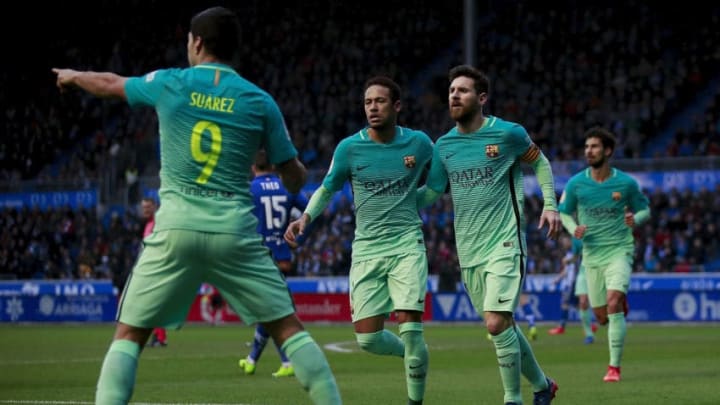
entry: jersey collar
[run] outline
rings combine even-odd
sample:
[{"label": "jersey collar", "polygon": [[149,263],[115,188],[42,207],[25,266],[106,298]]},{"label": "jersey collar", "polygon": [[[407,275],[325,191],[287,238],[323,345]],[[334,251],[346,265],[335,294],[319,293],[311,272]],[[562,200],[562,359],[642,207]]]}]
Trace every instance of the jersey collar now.
[{"label": "jersey collar", "polygon": [[[392,140],[387,144],[390,144],[395,143],[398,138],[404,136],[404,132],[403,128],[399,126],[395,126],[395,135]],[[363,140],[367,140],[372,141],[372,140],[368,132],[368,127],[364,128],[360,131],[360,138]]]},{"label": "jersey collar", "polygon": [[237,75],[239,74],[233,69],[227,65],[219,63],[204,63],[193,66],[193,68],[206,69],[218,70]]},{"label": "jersey collar", "polygon": [[[591,168],[589,167],[587,167],[585,171],[585,176],[590,179],[594,181],[595,181],[592,177],[591,172]],[[611,173],[608,179],[613,178],[616,176],[616,168],[612,167],[610,168],[611,172]]]}]

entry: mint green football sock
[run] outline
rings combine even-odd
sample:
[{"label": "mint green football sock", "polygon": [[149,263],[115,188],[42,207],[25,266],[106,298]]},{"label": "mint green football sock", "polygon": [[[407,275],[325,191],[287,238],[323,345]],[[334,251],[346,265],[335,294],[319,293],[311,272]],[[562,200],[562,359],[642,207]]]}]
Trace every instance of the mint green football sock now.
[{"label": "mint green football sock", "polygon": [[532,384],[534,392],[541,391],[547,389],[547,381],[546,376],[539,365],[530,344],[525,337],[520,328],[514,325],[521,353],[521,374]]},{"label": "mint green football sock", "polygon": [[522,403],[522,397],[520,388],[521,366],[521,351],[516,332],[514,328],[510,327],[498,335],[493,335],[492,340],[495,346],[499,369],[504,390],[504,402],[518,403]]},{"label": "mint green football sock", "polygon": [[616,367],[620,367],[627,330],[626,320],[623,312],[610,314],[608,316],[609,323],[608,328],[608,339],[610,355],[610,365]]},{"label": "mint green football sock", "polygon": [[133,392],[140,349],[138,344],[129,340],[114,340],[110,346],[104,360],[99,378],[97,383],[95,403],[99,405],[124,405],[128,403],[131,397]]},{"label": "mint green football sock", "polygon": [[282,348],[292,363],[297,379],[308,392],[313,403],[317,405],[338,405],[342,403],[340,395],[335,378],[324,354],[320,348],[307,331],[302,331],[295,334],[286,340],[282,346]]},{"label": "mint green football sock", "polygon": [[591,309],[587,309],[579,311],[580,318],[584,333],[585,336],[594,336],[594,332],[592,330],[592,318]]},{"label": "mint green football sock", "polygon": [[400,335],[405,346],[404,363],[405,367],[408,398],[413,401],[422,401],[424,397],[427,376],[429,365],[429,353],[423,335],[423,324],[416,322],[407,322],[399,325]]}]

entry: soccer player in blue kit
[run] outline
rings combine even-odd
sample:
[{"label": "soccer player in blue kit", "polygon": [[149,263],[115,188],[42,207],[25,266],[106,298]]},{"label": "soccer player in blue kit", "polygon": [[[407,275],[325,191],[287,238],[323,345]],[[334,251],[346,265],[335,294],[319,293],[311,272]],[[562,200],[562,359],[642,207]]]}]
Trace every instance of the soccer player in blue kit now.
[{"label": "soccer player in blue kit", "polygon": [[[261,236],[273,259],[282,273],[286,276],[292,269],[292,246],[285,240],[283,235],[291,219],[293,208],[301,212],[307,207],[308,199],[302,192],[293,194],[284,187],[280,178],[269,163],[265,151],[261,150],[257,155],[253,168],[254,178],[250,186],[255,206],[254,213],[258,220],[257,231]],[[246,358],[239,360],[239,366],[248,375],[255,374],[256,364],[265,348],[270,335],[262,325],[258,324],[256,328],[251,351]],[[282,364],[276,372],[271,374],[275,377],[289,377],[294,375],[294,370],[291,363],[281,348],[276,345]]]}]

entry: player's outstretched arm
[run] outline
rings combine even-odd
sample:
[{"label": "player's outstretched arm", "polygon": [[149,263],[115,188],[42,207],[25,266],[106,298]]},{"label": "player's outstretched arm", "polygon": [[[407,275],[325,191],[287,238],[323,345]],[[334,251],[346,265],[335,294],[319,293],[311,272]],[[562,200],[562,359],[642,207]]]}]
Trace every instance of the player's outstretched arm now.
[{"label": "player's outstretched arm", "polygon": [[65,69],[53,68],[51,71],[57,75],[56,83],[58,87],[62,91],[72,87],[78,87],[98,97],[107,98],[120,98],[126,100],[125,85],[127,78],[110,72],[79,71],[71,69]]}]

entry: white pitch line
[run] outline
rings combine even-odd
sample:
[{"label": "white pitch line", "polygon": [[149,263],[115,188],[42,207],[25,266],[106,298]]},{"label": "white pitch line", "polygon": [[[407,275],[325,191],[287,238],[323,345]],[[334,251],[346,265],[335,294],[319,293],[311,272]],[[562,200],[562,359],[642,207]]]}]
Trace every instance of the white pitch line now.
[{"label": "white pitch line", "polygon": [[6,366],[29,365],[42,365],[55,364],[78,363],[85,363],[100,362],[104,359],[100,358],[79,358],[75,359],[51,360],[53,359],[33,360],[0,361],[0,366]]},{"label": "white pitch line", "polygon": [[23,400],[0,400],[0,403],[5,404],[30,404],[55,405],[76,404],[92,404],[91,402],[79,401],[45,401]]},{"label": "white pitch line", "polygon": [[[37,400],[39,401],[31,400],[0,400],[0,404],[35,405],[91,405],[95,402],[79,401],[51,401]],[[251,404],[235,403],[231,404],[209,403],[153,403],[135,402],[131,402],[130,405],[253,405]]]},{"label": "white pitch line", "polygon": [[342,346],[351,346],[349,345],[355,346],[357,342],[353,341],[343,341],[345,342],[340,342],[325,344],[324,347],[328,350],[341,353],[350,353],[357,352],[356,348],[346,348]]},{"label": "white pitch line", "polygon": [[54,405],[75,404],[92,404],[91,402],[79,401],[45,401],[23,400],[0,400],[0,403],[5,404],[41,404]]},{"label": "white pitch line", "polygon": [[[56,364],[79,363],[101,363],[104,359],[100,357],[94,358],[61,359],[18,360],[0,361],[0,367],[7,366],[30,365],[47,365]],[[210,355],[199,354],[195,355],[173,356],[173,359],[198,359],[223,358],[228,356],[216,355]],[[154,354],[148,353],[140,356],[141,361],[155,361],[159,360],[166,361],[166,357]]]}]

